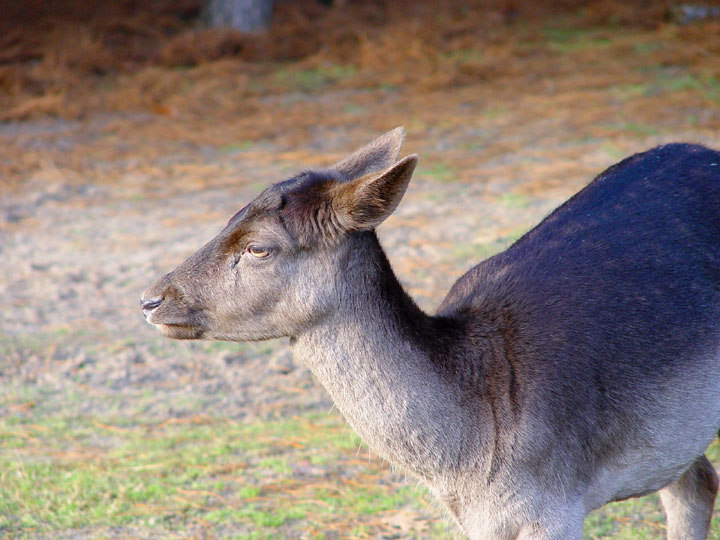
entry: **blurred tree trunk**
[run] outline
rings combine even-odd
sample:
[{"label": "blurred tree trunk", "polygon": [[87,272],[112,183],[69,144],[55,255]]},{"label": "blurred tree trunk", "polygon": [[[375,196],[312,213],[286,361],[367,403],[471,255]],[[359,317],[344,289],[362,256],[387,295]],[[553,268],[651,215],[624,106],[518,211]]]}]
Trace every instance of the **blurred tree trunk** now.
[{"label": "blurred tree trunk", "polygon": [[269,26],[272,16],[273,0],[205,0],[203,12],[203,18],[206,24],[211,27],[231,27],[244,32],[263,31]]}]

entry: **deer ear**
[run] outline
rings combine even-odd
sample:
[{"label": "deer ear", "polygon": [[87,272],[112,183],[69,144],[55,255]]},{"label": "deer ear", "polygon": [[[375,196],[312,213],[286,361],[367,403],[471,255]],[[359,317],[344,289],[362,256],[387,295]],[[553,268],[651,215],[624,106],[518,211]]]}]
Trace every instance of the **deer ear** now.
[{"label": "deer ear", "polygon": [[363,176],[381,171],[389,167],[397,161],[400,149],[405,137],[405,131],[403,127],[397,127],[372,141],[367,145],[357,150],[330,168],[338,172],[347,180],[353,180]]},{"label": "deer ear", "polygon": [[345,231],[360,230],[369,230],[374,228],[387,218],[397,207],[405,192],[417,162],[417,156],[413,154],[404,158],[380,174],[364,176],[349,182],[336,184],[331,200],[331,204],[337,221]]}]

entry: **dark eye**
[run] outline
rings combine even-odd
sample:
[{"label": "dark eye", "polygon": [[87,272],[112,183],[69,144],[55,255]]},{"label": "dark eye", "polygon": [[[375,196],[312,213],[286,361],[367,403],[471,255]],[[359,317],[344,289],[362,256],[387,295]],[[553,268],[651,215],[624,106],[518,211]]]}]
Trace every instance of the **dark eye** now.
[{"label": "dark eye", "polygon": [[265,258],[269,256],[271,252],[270,248],[260,246],[250,245],[247,248],[247,252],[251,255],[256,258],[261,259]]}]

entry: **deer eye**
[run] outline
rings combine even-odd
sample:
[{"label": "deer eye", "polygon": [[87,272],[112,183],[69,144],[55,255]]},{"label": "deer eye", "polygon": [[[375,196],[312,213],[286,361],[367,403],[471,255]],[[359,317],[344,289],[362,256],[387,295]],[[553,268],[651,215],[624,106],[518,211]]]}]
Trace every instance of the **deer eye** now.
[{"label": "deer eye", "polygon": [[246,250],[251,255],[256,258],[261,259],[266,258],[271,254],[271,249],[266,247],[253,245],[249,245]]}]

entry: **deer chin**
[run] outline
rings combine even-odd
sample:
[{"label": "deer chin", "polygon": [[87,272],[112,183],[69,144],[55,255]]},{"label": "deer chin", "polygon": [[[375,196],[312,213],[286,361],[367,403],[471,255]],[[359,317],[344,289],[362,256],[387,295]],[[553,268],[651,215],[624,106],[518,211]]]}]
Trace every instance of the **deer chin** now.
[{"label": "deer chin", "polygon": [[185,325],[155,323],[154,326],[165,336],[174,339],[185,340],[202,339],[205,332],[205,329],[201,327]]}]

